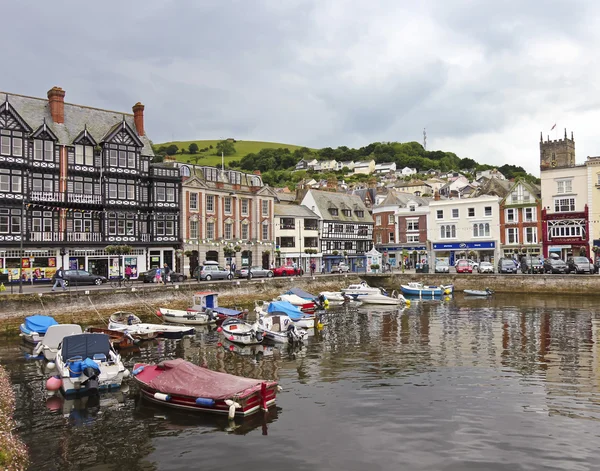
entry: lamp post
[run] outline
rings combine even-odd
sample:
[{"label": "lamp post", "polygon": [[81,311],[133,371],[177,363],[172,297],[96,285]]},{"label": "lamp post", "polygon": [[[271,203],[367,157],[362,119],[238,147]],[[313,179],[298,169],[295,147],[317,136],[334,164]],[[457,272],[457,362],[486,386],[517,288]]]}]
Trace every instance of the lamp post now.
[{"label": "lamp post", "polygon": [[23,191],[21,210],[20,246],[20,255],[19,260],[20,258],[19,277],[19,294],[23,294],[23,241],[24,237],[25,215],[25,194]]}]

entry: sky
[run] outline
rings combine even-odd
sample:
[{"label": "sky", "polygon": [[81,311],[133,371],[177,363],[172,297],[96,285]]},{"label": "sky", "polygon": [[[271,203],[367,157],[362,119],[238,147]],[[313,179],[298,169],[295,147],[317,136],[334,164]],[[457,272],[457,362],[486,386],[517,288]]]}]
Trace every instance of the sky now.
[{"label": "sky", "polygon": [[600,1],[506,0],[499,2],[471,0],[408,1],[398,0],[139,0],[91,2],[58,0],[33,2],[1,0],[3,40],[0,91],[43,97],[53,85],[64,88],[67,102],[126,112],[138,101],[145,104],[145,130],[152,141],[232,138],[286,143],[318,148],[343,146],[358,147],[377,141],[423,141],[423,129],[427,131],[427,149],[448,151],[492,165],[515,164],[538,176],[540,133],[554,140],[574,131],[577,163],[584,163],[586,156],[600,155],[600,80],[600,30],[597,26]]}]

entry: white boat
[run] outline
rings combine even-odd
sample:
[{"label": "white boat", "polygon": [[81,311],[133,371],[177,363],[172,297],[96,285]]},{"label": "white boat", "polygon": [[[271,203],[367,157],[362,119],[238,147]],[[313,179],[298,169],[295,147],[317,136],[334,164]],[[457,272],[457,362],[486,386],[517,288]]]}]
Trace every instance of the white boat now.
[{"label": "white boat", "polygon": [[406,285],[401,285],[401,290],[403,294],[408,295],[423,297],[424,296],[430,296],[432,297],[437,296],[448,295],[453,293],[453,285],[429,286],[419,282],[410,282]]},{"label": "white boat", "polygon": [[341,293],[352,297],[355,299],[359,299],[363,296],[371,294],[382,294],[382,290],[380,288],[370,287],[366,282],[362,281],[361,283],[357,284],[352,284],[347,288],[341,289]]},{"label": "white boat", "polygon": [[193,335],[195,332],[194,328],[186,326],[180,326],[146,323],[142,323],[138,316],[130,312],[122,311],[118,311],[110,316],[108,327],[109,329],[121,332],[126,332],[132,335],[142,335],[146,333],[155,333],[159,337],[166,338],[179,339],[186,335]]},{"label": "white boat", "polygon": [[314,329],[316,316],[307,314],[303,312],[297,307],[286,301],[273,301],[268,303],[264,303],[256,306],[255,311],[259,316],[265,316],[279,314],[286,314],[295,324],[298,327],[306,329]]},{"label": "white boat", "polygon": [[328,301],[333,302],[343,302],[348,299],[342,292],[330,292],[324,291],[326,292],[321,292],[320,295],[324,296]]},{"label": "white boat", "polygon": [[217,323],[217,318],[214,314],[211,309],[208,309],[203,312],[195,311],[176,310],[164,308],[159,308],[160,316],[167,322],[189,325],[205,325]]},{"label": "white boat", "polygon": [[47,330],[50,326],[58,324],[53,317],[44,315],[34,315],[26,317],[24,321],[20,326],[20,336],[26,341],[33,344],[39,343],[43,338]]},{"label": "white boat", "polygon": [[55,364],[61,389],[66,395],[119,388],[124,377],[129,376],[129,372],[125,367],[120,357],[111,346],[108,334],[88,333],[68,336],[63,339],[60,351],[56,355]]},{"label": "white boat", "polygon": [[159,308],[157,315],[161,316],[167,322],[190,325],[205,325],[212,324],[231,317],[239,317],[243,311],[220,307],[218,304],[218,293],[214,291],[203,291],[194,294],[192,300],[192,306],[186,310],[176,310],[164,308]]},{"label": "white boat", "polygon": [[360,297],[360,300],[365,304],[388,305],[399,305],[410,304],[410,301],[406,300],[401,294],[398,294],[394,291],[390,296],[379,293],[370,294]]},{"label": "white boat", "polygon": [[36,357],[43,354],[46,360],[50,361],[54,361],[59,350],[59,348],[64,338],[71,335],[81,334],[82,330],[81,326],[74,324],[57,324],[49,327],[41,341],[37,344],[32,355]]},{"label": "white boat", "polygon": [[489,288],[484,289],[486,290],[472,290],[466,289],[463,291],[465,295],[478,296],[483,296],[485,297],[490,296],[494,294],[494,291]]},{"label": "white boat", "polygon": [[263,340],[263,334],[256,324],[252,325],[240,319],[232,318],[223,322],[223,323],[217,330],[223,333],[224,337],[228,340],[235,343],[246,345],[260,344]]},{"label": "white boat", "polygon": [[299,327],[285,314],[276,314],[274,315],[260,316],[257,323],[259,328],[263,333],[264,339],[275,343],[288,344],[295,344],[303,341],[307,335],[306,330],[297,328]]},{"label": "white boat", "polygon": [[314,311],[317,307],[314,301],[303,298],[295,294],[291,293],[287,293],[281,295],[274,299],[274,301],[284,301],[289,303],[303,310]]}]

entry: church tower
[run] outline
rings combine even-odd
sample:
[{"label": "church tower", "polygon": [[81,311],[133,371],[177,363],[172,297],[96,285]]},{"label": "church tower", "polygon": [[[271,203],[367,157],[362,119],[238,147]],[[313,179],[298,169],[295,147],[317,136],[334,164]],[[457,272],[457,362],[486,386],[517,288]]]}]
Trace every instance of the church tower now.
[{"label": "church tower", "polygon": [[564,139],[553,140],[551,141],[548,135],[548,138],[544,143],[542,134],[540,134],[540,167],[542,171],[548,169],[574,167],[575,165],[575,144],[572,131],[570,140],[567,137],[567,132],[565,128]]}]

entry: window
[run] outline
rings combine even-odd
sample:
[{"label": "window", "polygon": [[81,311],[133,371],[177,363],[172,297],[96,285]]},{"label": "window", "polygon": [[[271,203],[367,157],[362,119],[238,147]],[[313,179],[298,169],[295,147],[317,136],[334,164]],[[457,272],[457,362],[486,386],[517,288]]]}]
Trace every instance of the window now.
[{"label": "window", "polygon": [[409,211],[413,212],[416,211],[416,205],[413,204],[409,206]]},{"label": "window", "polygon": [[598,173],[597,176],[597,183],[595,184],[600,185],[600,173]]},{"label": "window", "polygon": [[214,195],[206,195],[206,211],[209,212],[214,212]]},{"label": "window", "polygon": [[524,208],[524,221],[527,222],[536,222],[537,220],[537,213],[536,208],[530,207],[528,208]]},{"label": "window", "polygon": [[472,208],[468,208],[468,217],[475,217],[475,208],[471,207]]},{"label": "window", "polygon": [[94,162],[94,151],[92,146],[75,145],[75,163],[79,165],[84,165],[93,166]]},{"label": "window", "polygon": [[11,233],[14,234],[21,234],[21,209],[0,209],[0,233],[5,234]]},{"label": "window", "polygon": [[407,234],[407,242],[410,243],[419,242],[419,235],[417,234]]},{"label": "window", "polygon": [[394,232],[389,232],[389,243],[394,243],[395,239],[395,237]]},{"label": "window", "polygon": [[198,229],[199,227],[198,220],[190,220],[190,233],[189,237],[193,239],[198,239]]},{"label": "window", "polygon": [[115,150],[110,150],[109,153],[109,166],[113,167],[117,167],[118,161],[117,155],[117,151]]},{"label": "window", "polygon": [[336,208],[329,208],[329,211],[332,216],[338,216],[338,209]]},{"label": "window", "polygon": [[457,208],[453,208],[452,211],[452,218],[456,219],[459,218],[459,209]]},{"label": "window", "polygon": [[11,137],[7,136],[1,136],[0,139],[0,154],[3,155],[10,155],[11,153]]},{"label": "window", "polygon": [[486,206],[488,207],[484,207],[484,215],[487,216],[492,216],[492,207],[490,206]]},{"label": "window", "polygon": [[377,226],[381,226],[381,216],[376,216],[376,224]]},{"label": "window", "polygon": [[355,214],[358,218],[363,218],[364,216],[364,211],[362,210],[357,210],[356,209]]},{"label": "window", "polygon": [[248,216],[249,206],[248,202],[249,203],[248,199],[242,199],[241,202],[241,212],[242,216]]},{"label": "window", "polygon": [[419,231],[419,224],[418,220],[407,220],[407,232],[412,232]]},{"label": "window", "polygon": [[248,235],[248,231],[249,227],[248,224],[242,224],[241,227],[241,239],[243,240],[247,240],[249,239]]},{"label": "window", "polygon": [[170,186],[169,186],[167,187],[166,188],[166,201],[169,202],[175,202],[175,188]]},{"label": "window", "polygon": [[232,210],[232,198],[230,197],[225,197],[224,200],[224,213],[227,214],[231,214]]},{"label": "window", "polygon": [[444,217],[443,210],[437,210],[436,213],[436,218],[439,219],[443,219]]},{"label": "window", "polygon": [[[136,195],[135,191],[137,186],[134,180],[110,180],[108,186],[109,199],[134,200],[136,199]],[[163,200],[160,200],[157,198],[158,202]]]},{"label": "window", "polygon": [[37,138],[34,142],[34,160],[50,162],[54,160],[53,158],[54,150],[54,143],[51,141],[37,140]]},{"label": "window", "polygon": [[382,242],[382,234],[378,232],[376,235],[376,243],[381,244]]},{"label": "window", "polygon": [[440,228],[440,237],[441,239],[445,239],[456,238],[456,226],[452,224],[453,225],[442,225]]},{"label": "window", "polygon": [[514,208],[509,208],[505,210],[506,218],[506,223],[513,223],[518,222],[518,210]]},{"label": "window", "polygon": [[488,223],[477,223],[473,225],[473,236],[474,238],[481,237],[489,237],[490,235],[490,224]]},{"label": "window", "polygon": [[[267,223],[263,223],[262,226],[262,240],[268,240],[269,238],[269,228]],[[264,207],[264,204],[263,205]]]},{"label": "window", "polygon": [[342,233],[343,231],[343,225],[341,224],[335,224],[334,227],[333,232],[336,233]]},{"label": "window", "polygon": [[506,239],[508,244],[518,244],[519,242],[518,232],[518,228],[507,228],[506,231]]},{"label": "window", "polygon": [[13,131],[3,130],[2,132],[3,136],[0,137],[0,154],[5,155],[12,155],[16,157],[23,157],[23,143],[22,132],[18,131]]},{"label": "window", "polygon": [[525,243],[528,244],[537,244],[537,228],[535,227],[526,227],[525,230]]},{"label": "window", "polygon": [[346,224],[345,227],[345,232],[348,233],[354,233],[354,225],[350,224]]},{"label": "window", "polygon": [[560,199],[555,199],[555,212],[570,212],[575,211],[575,198],[564,198]]},{"label": "window", "polygon": [[228,240],[232,238],[232,224],[230,223],[225,223],[224,226],[224,238]]},{"label": "window", "polygon": [[262,216],[268,216],[269,214],[269,201],[265,200],[264,199],[261,203],[262,207]]},{"label": "window", "polygon": [[21,170],[0,169],[0,192],[9,193],[21,193],[22,189],[22,179]]},{"label": "window", "polygon": [[349,209],[343,209],[342,212],[343,216],[347,217],[351,217],[351,210]]},{"label": "window", "polygon": [[393,225],[395,222],[395,216],[393,214],[389,214],[391,215],[388,215],[388,225]]},{"label": "window", "polygon": [[550,233],[551,237],[555,238],[560,237],[580,237],[586,232],[583,231],[581,226],[577,225],[570,225],[562,224],[560,225],[556,225],[551,227]]},{"label": "window", "polygon": [[192,211],[197,211],[198,209],[198,194],[196,193],[189,193],[189,210]]},{"label": "window", "polygon": [[558,181],[557,182],[557,192],[558,194],[571,193],[572,191],[572,180],[560,180]]},{"label": "window", "polygon": [[207,222],[206,225],[206,235],[207,239],[214,239],[215,237],[215,233],[214,229],[215,227],[214,222]]}]

